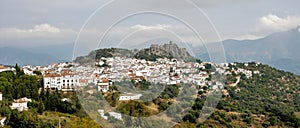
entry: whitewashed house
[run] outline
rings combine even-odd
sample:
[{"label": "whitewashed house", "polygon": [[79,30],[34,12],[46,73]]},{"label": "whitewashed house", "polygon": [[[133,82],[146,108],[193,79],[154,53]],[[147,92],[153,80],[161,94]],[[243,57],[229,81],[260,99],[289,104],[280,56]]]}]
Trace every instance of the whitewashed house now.
[{"label": "whitewashed house", "polygon": [[0,65],[0,72],[8,71],[12,70],[10,68]]},{"label": "whitewashed house", "polygon": [[33,71],[34,71],[32,67],[33,66],[23,66],[22,68],[23,72],[27,75],[34,75]]},{"label": "whitewashed house", "polygon": [[119,98],[120,101],[132,100],[136,100],[141,99],[139,98],[143,95],[141,94],[133,94],[129,93],[127,94],[121,94]]},{"label": "whitewashed house", "polygon": [[98,87],[98,91],[106,92],[109,91],[109,87],[111,83],[110,83],[108,79],[100,79],[102,80],[97,83]]},{"label": "whitewashed house", "polygon": [[20,111],[28,110],[27,102],[28,104],[28,102],[32,102],[32,100],[25,97],[20,99],[14,100],[14,101],[10,107],[12,109],[16,109]]},{"label": "whitewashed house", "polygon": [[2,128],[5,124],[5,120],[6,122],[7,117],[5,117],[1,119],[0,122],[0,126],[2,126]]},{"label": "whitewashed house", "polygon": [[66,102],[64,101],[68,102],[71,100],[68,98],[64,98],[60,100],[63,102]]},{"label": "whitewashed house", "polygon": [[105,116],[105,111],[102,109],[98,109],[98,114],[99,112],[100,116],[106,120],[108,119],[108,116]]},{"label": "whitewashed house", "polygon": [[109,116],[111,116],[119,120],[122,120],[122,116],[121,113],[113,112],[109,112]]},{"label": "whitewashed house", "polygon": [[74,75],[70,74],[49,74],[51,75],[46,75],[43,77],[44,81],[44,88],[47,89],[55,89],[65,91],[71,91],[75,89],[75,85],[76,87],[79,83],[79,82],[78,78],[74,77]]},{"label": "whitewashed house", "polygon": [[177,81],[175,80],[171,80],[166,84],[169,85],[173,85],[177,84]]}]

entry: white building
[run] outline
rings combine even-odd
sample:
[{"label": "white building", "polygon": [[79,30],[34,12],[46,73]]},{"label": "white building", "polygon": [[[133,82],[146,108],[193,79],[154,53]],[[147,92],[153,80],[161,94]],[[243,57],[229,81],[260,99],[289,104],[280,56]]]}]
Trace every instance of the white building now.
[{"label": "white building", "polygon": [[109,112],[109,116],[111,116],[119,120],[122,120],[122,116],[121,113],[113,112]]},{"label": "white building", "polygon": [[98,112],[101,116],[103,118],[106,120],[108,119],[108,116],[105,116],[105,111],[103,109],[99,109]]},{"label": "white building", "polygon": [[0,126],[2,126],[2,128],[5,124],[5,120],[6,122],[7,117],[5,117],[1,119],[0,122]]},{"label": "white building", "polygon": [[34,69],[30,66],[26,66],[22,67],[23,72],[27,75],[34,75],[33,70]]},{"label": "white building", "polygon": [[0,72],[8,71],[12,70],[10,68],[0,65]]},{"label": "white building", "polygon": [[20,111],[27,110],[28,110],[27,102],[28,104],[28,102],[32,102],[32,100],[25,97],[20,99],[14,100],[14,101],[10,107],[12,109],[16,109]]},{"label": "white building", "polygon": [[75,75],[67,74],[49,74],[51,75],[46,75],[43,77],[44,83],[44,88],[55,89],[66,91],[70,90],[74,90],[76,85],[78,85],[79,81],[76,77],[73,76]]},{"label": "white building", "polygon": [[98,87],[98,91],[101,91],[105,93],[105,92],[109,91],[109,87],[111,83],[110,83],[108,79],[100,79],[102,80],[97,83]]},{"label": "white building", "polygon": [[109,83],[100,83],[96,84],[98,85],[98,91],[101,91],[105,93],[105,92],[109,91]]},{"label": "white building", "polygon": [[2,101],[2,100],[3,95],[1,91],[0,93],[0,101]]},{"label": "white building", "polygon": [[169,85],[173,85],[177,84],[177,81],[175,80],[173,80],[168,83],[166,84]]},{"label": "white building", "polygon": [[64,98],[60,100],[63,102],[66,102],[64,101],[68,102],[71,100],[68,98]]},{"label": "white building", "polygon": [[141,94],[135,94],[127,93],[129,94],[124,94],[120,95],[119,99],[120,101],[131,100],[136,100],[141,99],[139,98],[143,95]]}]

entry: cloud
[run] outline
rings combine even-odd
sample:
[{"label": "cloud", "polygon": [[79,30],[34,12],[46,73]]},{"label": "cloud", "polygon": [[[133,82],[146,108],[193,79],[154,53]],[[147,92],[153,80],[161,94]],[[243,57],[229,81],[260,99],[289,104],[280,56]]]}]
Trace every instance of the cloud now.
[{"label": "cloud", "polygon": [[[198,6],[198,7],[203,8],[211,7],[215,7],[219,5],[230,4],[234,3],[241,2],[240,0],[225,0],[227,1],[219,0],[179,0],[178,2],[178,0],[170,2],[169,0],[146,0],[142,1],[138,0],[132,0],[131,4],[135,4],[140,5],[147,7],[156,8],[170,8],[183,9],[187,9],[191,7],[190,4],[191,6],[190,2],[192,2]],[[246,2],[254,2],[258,0],[244,0],[243,3]]]},{"label": "cloud", "polygon": [[17,32],[28,32],[26,33],[30,32],[28,33],[37,32],[41,32],[56,33],[60,33],[61,31],[59,28],[52,26],[49,24],[41,24],[39,25],[35,25],[33,29],[24,30],[20,29],[16,29]]},{"label": "cloud", "polygon": [[30,28],[18,28],[14,27],[10,28],[0,28],[0,46],[11,46],[24,47],[24,46],[28,47],[33,46],[50,45],[54,45],[74,42],[75,38],[76,38],[77,32],[71,29],[58,27],[45,23],[44,24],[40,24],[34,25]]},{"label": "cloud", "polygon": [[27,29],[15,28],[0,28],[0,37],[3,38],[9,39],[10,38],[26,38],[43,37],[47,37],[51,38],[64,36],[68,35],[72,33],[74,33],[74,31],[70,29],[65,29],[56,27],[46,23],[42,24],[35,25],[31,28]]},{"label": "cloud", "polygon": [[259,39],[264,37],[266,36],[260,36],[252,34],[244,34],[246,35],[241,35],[233,36],[225,38],[225,40],[228,39],[243,40],[254,40]]},{"label": "cloud", "polygon": [[141,30],[149,29],[147,30],[152,29],[152,30],[155,29],[160,29],[160,30],[164,29],[171,28],[171,25],[166,25],[164,24],[160,25],[162,24],[155,25],[151,25],[147,26],[139,24],[137,25],[131,26],[132,29],[140,29],[138,30],[143,29]]},{"label": "cloud", "polygon": [[276,32],[277,31],[284,31],[295,28],[300,25],[300,16],[287,16],[283,18],[282,18],[278,16],[273,14],[269,14],[269,15],[264,16],[259,19],[260,23],[260,24],[263,30],[264,29],[271,30]]},{"label": "cloud", "polygon": [[203,43],[198,38],[193,32],[192,30],[181,24],[169,24],[141,24],[119,25],[115,26],[111,30],[107,32],[103,39],[102,37],[106,29],[92,28],[86,29],[81,32],[76,44],[76,51],[75,55],[82,55],[86,54],[90,51],[100,46],[101,47],[114,47],[131,48],[139,46],[144,44],[149,41],[155,43],[167,43],[165,42],[161,42],[166,40],[170,41],[171,40],[177,42],[183,42],[190,43],[194,45],[201,45],[198,43]]},{"label": "cloud", "polygon": [[120,26],[113,29],[107,34],[106,39],[104,39],[105,44],[106,44],[114,42],[120,43],[128,45],[128,44],[133,45],[137,45],[145,42],[150,40],[154,40],[158,38],[163,38],[172,40],[182,42],[182,41],[192,43],[201,43],[201,42],[198,38],[193,32],[193,31],[183,25],[173,24],[164,24],[148,25],[136,24],[138,25],[126,26]]}]

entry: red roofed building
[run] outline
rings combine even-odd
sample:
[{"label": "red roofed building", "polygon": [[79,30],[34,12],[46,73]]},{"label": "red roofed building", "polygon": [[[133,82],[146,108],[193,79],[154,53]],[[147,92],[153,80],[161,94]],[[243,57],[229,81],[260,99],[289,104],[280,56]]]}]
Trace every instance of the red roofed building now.
[{"label": "red roofed building", "polygon": [[28,104],[28,102],[32,102],[32,100],[25,97],[23,98],[22,98],[14,100],[14,101],[10,107],[12,109],[16,109],[20,111],[27,110],[28,110],[27,102]]}]

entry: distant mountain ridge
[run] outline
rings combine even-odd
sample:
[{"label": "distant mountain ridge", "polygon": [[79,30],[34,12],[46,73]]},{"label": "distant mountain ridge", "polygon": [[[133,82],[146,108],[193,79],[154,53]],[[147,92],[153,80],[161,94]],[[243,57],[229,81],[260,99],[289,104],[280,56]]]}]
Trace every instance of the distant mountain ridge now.
[{"label": "distant mountain ridge", "polygon": [[73,48],[74,44],[70,43],[66,44],[56,45],[43,46],[27,47],[0,47],[0,64],[10,65],[14,65],[17,63],[20,65],[46,65],[54,63],[71,61],[72,60]]},{"label": "distant mountain ridge", "polygon": [[[258,39],[254,40],[231,40],[233,39],[223,41],[223,44],[228,62],[246,62],[255,61],[260,62],[271,65],[271,66],[298,74],[300,74],[300,64],[299,66],[300,58],[300,37],[299,26],[298,28],[283,32],[275,33],[263,38]],[[197,51],[197,57],[203,59],[201,60],[209,61],[208,54],[203,47],[198,47],[193,50]],[[216,52],[218,51],[213,51]],[[212,54],[214,53],[209,53]]]},{"label": "distant mountain ridge", "polygon": [[[264,63],[270,65],[274,67],[298,74],[300,74],[300,33],[299,31],[300,27],[293,29],[288,31],[276,33],[270,35],[266,37],[254,40],[233,40],[231,39],[223,41],[227,62],[246,62],[255,61]],[[0,48],[0,63],[7,65],[13,65],[16,63],[23,65],[29,64],[32,65],[42,65],[65,61],[71,61],[73,50],[74,44],[69,43],[64,45],[57,45],[41,47],[31,48],[18,48],[6,47]],[[209,55],[222,51],[212,51],[208,54],[206,51],[205,47],[193,47],[192,52],[197,56],[195,57],[205,61],[212,61],[209,59]],[[116,48],[114,52],[113,56],[125,56],[132,57],[137,54],[139,50],[130,50],[126,49]],[[185,58],[191,56],[187,54],[186,50],[179,50],[180,42],[179,45],[172,47],[174,51],[178,51],[179,53],[173,52],[173,57],[179,55],[183,55],[178,58]],[[82,61],[89,61],[84,59],[90,58],[94,59],[96,55],[95,51],[88,53],[87,57],[78,57],[83,59]],[[149,46],[154,41],[149,42],[134,48],[139,48]],[[163,51],[169,48],[159,44],[159,48]],[[214,43],[207,45],[213,47]],[[145,47],[143,51],[148,50]],[[148,55],[157,55],[151,53]],[[171,52],[167,51],[166,53]]]},{"label": "distant mountain ridge", "polygon": [[33,53],[28,51],[15,48],[5,47],[1,48],[0,49],[0,63],[4,65],[13,65],[17,63],[20,65],[45,65],[50,64],[57,61],[58,60],[54,57],[50,55],[46,54],[41,54]]}]

